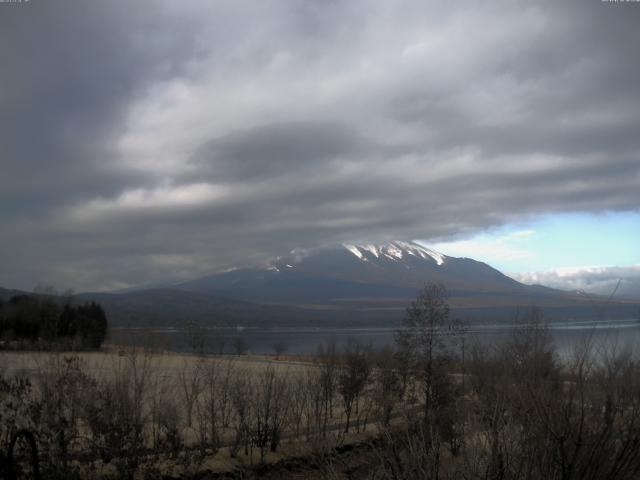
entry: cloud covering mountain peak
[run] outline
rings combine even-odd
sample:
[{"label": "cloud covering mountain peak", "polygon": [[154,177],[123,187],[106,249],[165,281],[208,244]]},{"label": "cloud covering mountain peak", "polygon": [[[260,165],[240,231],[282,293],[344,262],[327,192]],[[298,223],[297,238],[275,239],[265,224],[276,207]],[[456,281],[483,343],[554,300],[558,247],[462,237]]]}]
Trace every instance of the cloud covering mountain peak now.
[{"label": "cloud covering mountain peak", "polygon": [[285,254],[297,245],[319,246],[359,238],[418,238],[432,242],[458,237],[533,215],[571,211],[637,210],[640,203],[640,117],[640,64],[624,47],[640,43],[640,9],[632,2],[546,2],[523,5],[506,0],[469,4],[417,0],[328,2],[181,1],[156,0],[93,2],[61,0],[22,2],[3,6],[0,18],[0,53],[3,63],[0,93],[0,221],[0,284],[31,289],[38,281],[85,290],[191,278],[215,270]]}]

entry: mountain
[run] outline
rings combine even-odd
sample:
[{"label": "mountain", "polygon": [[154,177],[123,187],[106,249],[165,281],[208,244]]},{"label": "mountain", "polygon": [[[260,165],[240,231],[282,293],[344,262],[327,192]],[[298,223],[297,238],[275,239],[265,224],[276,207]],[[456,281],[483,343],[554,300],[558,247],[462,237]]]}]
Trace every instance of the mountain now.
[{"label": "mountain", "polygon": [[[609,301],[605,298],[520,283],[486,264],[472,259],[450,257],[413,242],[396,241],[383,244],[346,244],[310,250],[297,249],[262,266],[222,272],[174,285],[135,288],[113,293],[84,293],[74,296],[74,303],[94,300],[103,305],[112,325],[120,326],[181,325],[192,322],[214,326],[362,326],[389,325],[400,321],[407,306],[427,282],[441,283],[446,286],[454,315],[470,321],[491,321],[512,320],[517,311],[534,306],[542,308],[550,320],[586,317],[637,318],[640,302],[621,300]],[[0,289],[0,299],[22,292]]]},{"label": "mountain", "polygon": [[396,320],[426,282],[444,283],[449,293],[451,306],[464,314],[486,316],[502,309],[505,315],[513,315],[514,308],[536,306],[556,311],[564,317],[569,311],[579,315],[593,313],[593,299],[575,292],[567,292],[539,286],[524,285],[482,262],[467,258],[457,258],[447,256],[414,242],[396,241],[383,244],[346,244],[312,250],[293,250],[289,255],[279,258],[260,268],[239,269],[207,276],[179,284],[172,287],[183,291],[219,295],[264,305],[286,306],[330,312],[350,312],[353,318],[374,314]]},{"label": "mountain", "polygon": [[344,305],[361,302],[401,299],[405,306],[407,299],[415,297],[416,291],[429,281],[445,284],[450,291],[459,295],[465,292],[518,292],[521,284],[483,263],[469,259],[449,257],[415,243],[398,241],[380,245],[363,245],[347,244],[313,250],[295,250],[285,257],[281,257],[261,268],[240,269],[212,275],[175,285],[174,288],[195,292],[222,295],[260,303],[298,305]]}]

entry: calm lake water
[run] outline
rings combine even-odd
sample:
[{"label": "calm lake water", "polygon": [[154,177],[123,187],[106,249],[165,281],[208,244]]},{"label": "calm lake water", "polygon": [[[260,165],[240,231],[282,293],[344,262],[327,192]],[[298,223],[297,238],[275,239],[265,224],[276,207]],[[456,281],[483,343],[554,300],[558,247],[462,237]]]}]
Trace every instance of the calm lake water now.
[{"label": "calm lake water", "polygon": [[[351,338],[379,347],[392,344],[396,327],[363,328],[245,329],[200,329],[196,332],[180,328],[114,328],[110,335],[110,343],[129,345],[139,345],[160,347],[176,351],[189,351],[191,342],[195,340],[204,344],[206,352],[217,352],[223,343],[224,353],[234,353],[237,339],[242,339],[251,353],[261,354],[274,353],[274,345],[280,343],[286,345],[287,353],[298,354],[315,353],[320,344],[327,344],[335,341],[338,347],[344,346]],[[608,321],[570,320],[560,323],[553,323],[548,326],[560,353],[567,354],[575,343],[590,336],[597,342],[614,342],[621,346],[635,347],[640,344],[640,321],[636,319]],[[486,344],[503,342],[513,332],[514,324],[486,324],[467,326],[467,337],[470,342],[477,341]]]}]

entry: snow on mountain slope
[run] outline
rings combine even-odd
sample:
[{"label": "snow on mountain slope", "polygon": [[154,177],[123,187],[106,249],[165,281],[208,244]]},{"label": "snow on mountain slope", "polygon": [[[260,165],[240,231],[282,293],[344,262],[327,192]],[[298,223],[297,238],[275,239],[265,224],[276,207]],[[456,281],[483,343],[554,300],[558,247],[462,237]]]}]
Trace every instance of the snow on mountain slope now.
[{"label": "snow on mountain slope", "polygon": [[440,253],[413,242],[395,241],[380,245],[365,244],[361,245],[349,244],[343,244],[344,247],[361,260],[365,261],[369,260],[368,255],[372,255],[377,259],[384,256],[390,259],[401,259],[409,255],[415,256],[425,259],[432,258],[438,265],[442,265],[445,261],[446,256]]}]

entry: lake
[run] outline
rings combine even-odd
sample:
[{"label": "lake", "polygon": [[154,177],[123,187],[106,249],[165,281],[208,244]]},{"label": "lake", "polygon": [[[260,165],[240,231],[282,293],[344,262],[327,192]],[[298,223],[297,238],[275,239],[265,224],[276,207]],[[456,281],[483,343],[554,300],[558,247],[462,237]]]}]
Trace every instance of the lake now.
[{"label": "lake", "polygon": [[[200,328],[196,331],[177,327],[140,328],[128,327],[114,327],[110,334],[109,343],[159,347],[175,351],[189,351],[191,342],[195,340],[204,344],[207,352],[217,352],[223,342],[225,353],[234,353],[236,340],[241,338],[251,353],[260,354],[274,353],[274,345],[281,343],[287,347],[287,353],[296,354],[309,354],[317,351],[318,345],[334,342],[341,348],[352,338],[379,348],[393,343],[396,327],[354,328],[276,328],[272,329],[240,328]],[[582,320],[572,320],[547,324],[561,355],[569,352],[575,343],[589,336],[598,342],[615,342],[620,345],[635,347],[640,343],[640,322],[636,319],[610,321]],[[499,343],[508,339],[515,325],[502,323],[503,324],[476,324],[467,327],[467,337],[469,342],[478,341],[484,344]]]}]

